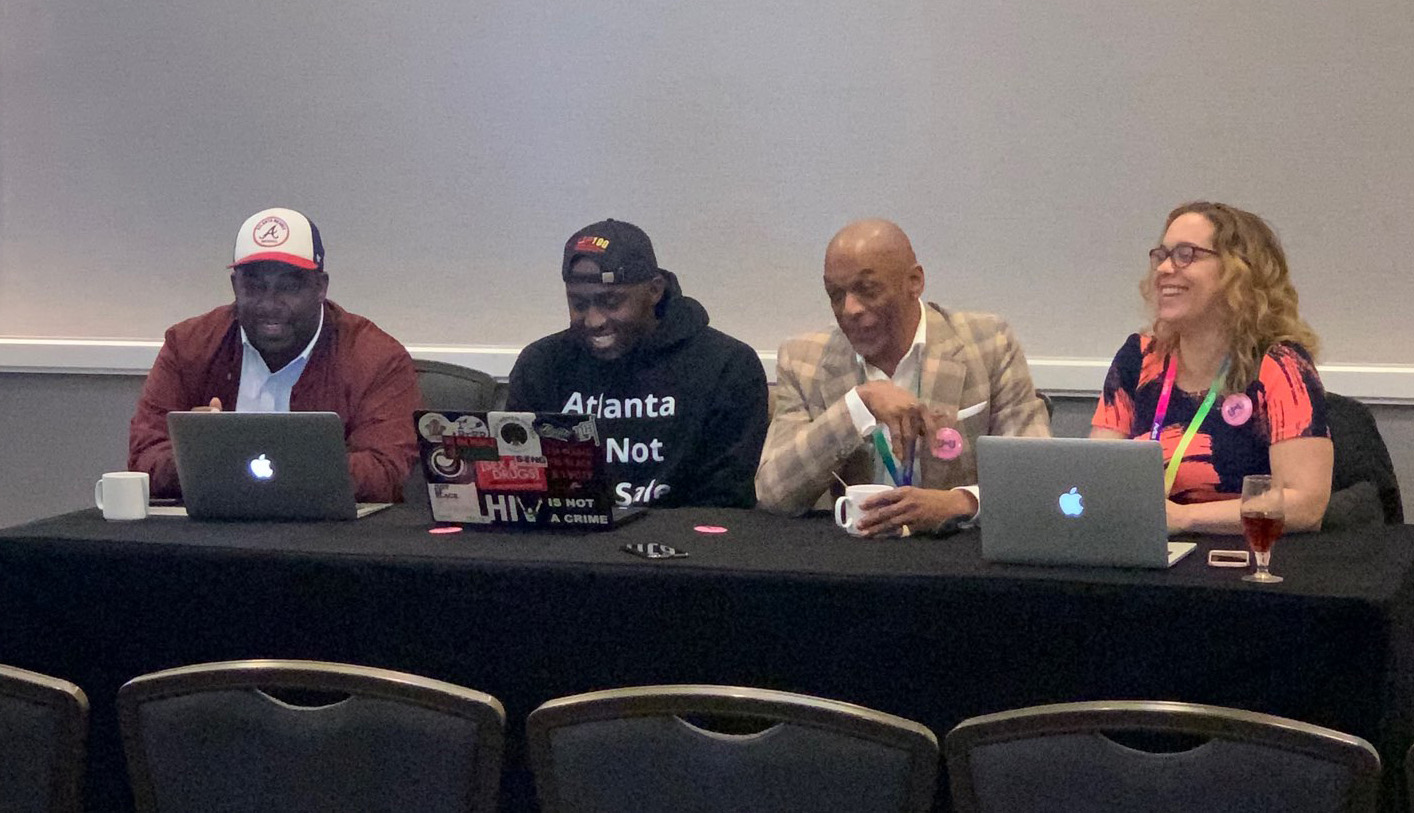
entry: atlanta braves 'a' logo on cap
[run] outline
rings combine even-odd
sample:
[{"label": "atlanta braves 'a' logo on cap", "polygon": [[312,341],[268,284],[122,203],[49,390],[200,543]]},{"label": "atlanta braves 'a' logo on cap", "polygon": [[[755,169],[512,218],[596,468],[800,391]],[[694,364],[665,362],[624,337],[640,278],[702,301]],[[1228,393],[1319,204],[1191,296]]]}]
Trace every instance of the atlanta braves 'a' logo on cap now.
[{"label": "atlanta braves 'a' logo on cap", "polygon": [[275,216],[269,216],[259,221],[252,230],[252,238],[257,245],[264,247],[273,247],[281,245],[286,242],[290,234],[290,228],[284,220]]},{"label": "atlanta braves 'a' logo on cap", "polygon": [[318,229],[305,215],[292,209],[277,207],[263,210],[247,218],[238,230],[231,268],[258,262],[279,262],[307,270],[323,270],[324,251]]}]

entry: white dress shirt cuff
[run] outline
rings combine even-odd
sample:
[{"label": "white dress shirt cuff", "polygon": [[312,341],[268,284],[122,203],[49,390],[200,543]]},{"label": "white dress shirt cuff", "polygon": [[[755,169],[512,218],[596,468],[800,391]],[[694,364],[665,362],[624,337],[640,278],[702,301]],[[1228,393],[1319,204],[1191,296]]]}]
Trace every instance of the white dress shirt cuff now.
[{"label": "white dress shirt cuff", "polygon": [[861,398],[857,393],[857,388],[852,388],[845,394],[844,399],[855,427],[862,438],[867,437],[874,432],[878,425],[874,416],[865,405]]},{"label": "white dress shirt cuff", "polygon": [[972,516],[964,518],[958,517],[959,522],[972,523],[977,521],[980,516],[981,503],[980,502],[980,491],[978,485],[968,485],[956,487],[952,490],[964,491],[970,494],[977,502],[978,509]]},{"label": "white dress shirt cuff", "polygon": [[976,526],[980,515],[980,494],[978,486],[974,485],[956,487],[952,490],[968,491],[978,502],[978,510],[970,517],[957,516],[943,522],[941,526],[937,529],[937,533],[944,535],[971,528]]}]

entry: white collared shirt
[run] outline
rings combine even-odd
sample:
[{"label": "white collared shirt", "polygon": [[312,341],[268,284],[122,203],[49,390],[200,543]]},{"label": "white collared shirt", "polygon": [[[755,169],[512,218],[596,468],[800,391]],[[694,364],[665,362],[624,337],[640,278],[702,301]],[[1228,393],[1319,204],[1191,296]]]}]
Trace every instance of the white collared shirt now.
[{"label": "white collared shirt", "polygon": [[[890,381],[896,386],[921,398],[921,367],[926,345],[926,315],[920,298],[918,323],[911,346],[897,365],[892,376],[868,362],[856,352],[856,361],[861,366],[865,381]],[[845,394],[845,401],[853,421],[862,438],[869,438],[876,429],[881,429],[886,442],[892,443],[888,428],[880,426],[854,388]],[[895,485],[882,458],[871,446],[871,456],[873,460],[873,482],[890,486]],[[920,450],[913,462],[912,482],[921,483],[921,454],[927,454],[927,450]],[[980,513],[980,494],[976,485],[966,485],[955,489],[969,492],[977,499]]]},{"label": "white collared shirt", "polygon": [[250,343],[244,328],[240,328],[243,355],[241,376],[235,412],[289,412],[292,390],[307,365],[311,352],[322,331],[323,309],[321,304],[319,325],[314,335],[299,355],[279,370],[271,373],[261,353]]}]

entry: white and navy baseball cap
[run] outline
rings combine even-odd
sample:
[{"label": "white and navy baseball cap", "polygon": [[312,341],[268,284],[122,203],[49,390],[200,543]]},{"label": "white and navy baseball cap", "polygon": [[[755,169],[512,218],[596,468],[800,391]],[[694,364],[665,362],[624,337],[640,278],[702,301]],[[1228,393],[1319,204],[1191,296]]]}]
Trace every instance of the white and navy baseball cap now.
[{"label": "white and navy baseball cap", "polygon": [[234,247],[234,261],[228,268],[235,268],[245,264],[263,261],[281,262],[307,270],[323,271],[324,251],[318,229],[305,215],[290,209],[277,207],[264,210],[249,217],[239,230]]}]

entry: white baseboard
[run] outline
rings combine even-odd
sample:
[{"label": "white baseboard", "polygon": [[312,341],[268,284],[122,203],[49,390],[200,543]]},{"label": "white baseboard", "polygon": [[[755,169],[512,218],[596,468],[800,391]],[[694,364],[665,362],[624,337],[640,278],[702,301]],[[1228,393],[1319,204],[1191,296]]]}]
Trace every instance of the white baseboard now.
[{"label": "white baseboard", "polygon": [[[0,373],[114,374],[143,375],[150,369],[162,342],[155,340],[114,340],[0,337]],[[1321,377],[1327,389],[1370,403],[1414,404],[1414,365],[1333,363],[1320,365]],[[1096,397],[1111,359],[1034,357],[1029,360],[1034,381],[1040,389],[1059,396]],[[448,362],[478,369],[498,378],[506,378],[521,348],[512,346],[416,345],[408,347],[414,357]],[[760,356],[770,378],[774,374],[775,352],[761,352]]]}]

